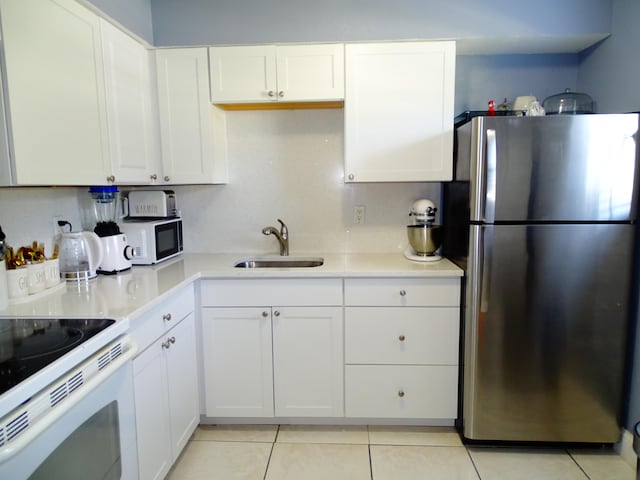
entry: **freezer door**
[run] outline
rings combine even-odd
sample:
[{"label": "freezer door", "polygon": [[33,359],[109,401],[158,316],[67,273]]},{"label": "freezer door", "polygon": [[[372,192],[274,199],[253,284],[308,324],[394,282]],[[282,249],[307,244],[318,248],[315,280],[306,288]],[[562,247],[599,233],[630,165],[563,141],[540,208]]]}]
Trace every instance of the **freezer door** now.
[{"label": "freezer door", "polygon": [[470,439],[487,440],[573,442],[618,442],[620,433],[619,423],[621,408],[630,289],[633,226],[620,224],[605,225],[529,225],[471,226],[469,267],[466,287],[463,417],[464,436]]},{"label": "freezer door", "polygon": [[456,179],[470,182],[470,217],[472,221],[486,222],[545,221],[626,221],[635,218],[635,199],[637,195],[637,165],[640,150],[637,145],[639,114],[621,114],[617,115],[562,115],[543,117],[477,117],[457,131],[457,152]]}]

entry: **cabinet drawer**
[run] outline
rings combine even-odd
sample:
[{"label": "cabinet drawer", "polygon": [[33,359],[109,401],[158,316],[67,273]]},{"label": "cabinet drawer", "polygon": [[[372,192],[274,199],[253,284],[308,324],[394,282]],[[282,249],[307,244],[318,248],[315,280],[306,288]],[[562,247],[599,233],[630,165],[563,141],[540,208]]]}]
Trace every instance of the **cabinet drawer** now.
[{"label": "cabinet drawer", "polygon": [[342,306],[342,284],[341,279],[333,278],[302,279],[296,278],[279,278],[277,279],[252,279],[230,280],[217,279],[203,280],[200,284],[202,306]]},{"label": "cabinet drawer", "polygon": [[132,327],[130,333],[134,340],[138,345],[140,352],[146,348],[166,331],[177,324],[195,309],[194,300],[193,287],[190,286],[173,295],[162,303],[140,317],[131,320]]},{"label": "cabinet drawer", "polygon": [[354,306],[451,306],[458,307],[460,303],[460,278],[454,278],[369,278],[345,279],[345,305]]},{"label": "cabinet drawer", "polygon": [[393,364],[436,365],[457,365],[459,344],[459,309],[452,307],[410,307],[404,308],[382,307],[346,307],[345,312],[345,358],[347,364]]},{"label": "cabinet drawer", "polygon": [[345,413],[346,417],[452,419],[457,418],[457,398],[458,368],[454,366],[425,366],[347,365],[345,369]]}]

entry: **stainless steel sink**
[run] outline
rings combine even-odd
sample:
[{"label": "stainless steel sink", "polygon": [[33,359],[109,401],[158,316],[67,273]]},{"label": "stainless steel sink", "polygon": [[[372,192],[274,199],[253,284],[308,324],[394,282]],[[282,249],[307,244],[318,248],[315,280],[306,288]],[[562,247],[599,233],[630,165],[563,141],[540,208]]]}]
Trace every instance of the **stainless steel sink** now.
[{"label": "stainless steel sink", "polygon": [[320,257],[286,257],[259,257],[243,259],[238,261],[234,264],[234,267],[239,268],[305,268],[322,266],[324,263],[324,259]]}]

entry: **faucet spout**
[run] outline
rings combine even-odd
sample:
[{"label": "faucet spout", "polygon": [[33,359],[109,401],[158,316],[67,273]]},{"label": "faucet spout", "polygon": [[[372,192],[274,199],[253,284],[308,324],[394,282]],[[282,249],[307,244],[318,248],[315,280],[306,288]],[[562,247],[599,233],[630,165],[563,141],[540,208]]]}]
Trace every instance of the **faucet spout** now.
[{"label": "faucet spout", "polygon": [[279,230],[272,226],[268,226],[262,229],[262,233],[265,235],[274,235],[279,242],[280,252],[281,256],[289,256],[289,242],[288,229],[285,223],[281,219],[277,219],[281,226]]}]

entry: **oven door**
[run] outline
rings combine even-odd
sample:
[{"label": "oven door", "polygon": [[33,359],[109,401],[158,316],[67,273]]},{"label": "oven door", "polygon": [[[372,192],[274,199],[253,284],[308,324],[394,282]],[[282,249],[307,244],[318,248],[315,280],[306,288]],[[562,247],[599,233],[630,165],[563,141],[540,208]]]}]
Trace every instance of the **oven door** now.
[{"label": "oven door", "polygon": [[83,390],[70,396],[36,421],[13,441],[0,448],[0,478],[16,480],[62,479],[69,480],[134,480],[138,477],[132,367],[130,359],[135,349],[131,349],[128,353],[110,364],[87,382]]}]

